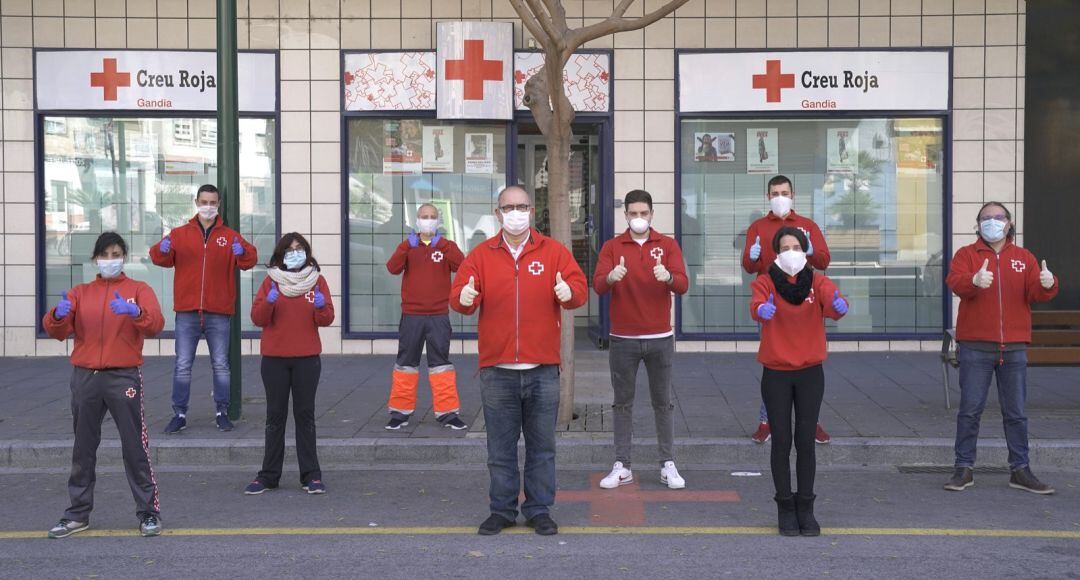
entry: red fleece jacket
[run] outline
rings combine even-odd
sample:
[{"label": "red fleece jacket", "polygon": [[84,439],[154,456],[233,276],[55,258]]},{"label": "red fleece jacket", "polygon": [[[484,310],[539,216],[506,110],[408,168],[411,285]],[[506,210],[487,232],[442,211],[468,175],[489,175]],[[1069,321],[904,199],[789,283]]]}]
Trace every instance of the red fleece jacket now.
[{"label": "red fleece jacket", "polygon": [[[593,280],[593,287],[598,294],[611,293],[611,334],[622,336],[636,336],[662,334],[672,331],[670,317],[672,300],[671,293],[684,294],[689,286],[684,259],[678,243],[673,239],[650,228],[648,239],[641,246],[633,239],[629,230],[607,241],[601,249]],[[664,283],[657,280],[653,273],[653,269],[657,262],[657,256],[672,275],[671,283]],[[621,281],[609,284],[607,278],[610,272],[620,263],[620,259],[624,259],[627,273]]]},{"label": "red fleece jacket", "polygon": [[[317,327],[330,326],[335,318],[335,310],[325,278],[320,275],[314,287],[304,295],[288,297],[279,291],[279,298],[273,304],[266,299],[272,280],[268,275],[264,280],[253,302],[250,315],[253,323],[263,329],[261,338],[260,351],[263,356],[284,357],[301,357],[321,355],[321,341]],[[322,293],[326,301],[324,308],[315,308],[314,304],[316,288]]]},{"label": "red fleece jacket", "polygon": [[416,247],[410,247],[408,240],[402,242],[386,264],[389,273],[396,275],[404,273],[401,285],[401,301],[402,313],[414,315],[439,315],[448,313],[448,299],[450,288],[451,274],[457,271],[464,259],[464,255],[455,243],[442,237],[435,246],[421,243]]},{"label": "red fleece jacket", "polygon": [[[837,287],[829,278],[818,272],[814,272],[810,294],[798,305],[791,304],[780,296],[769,274],[759,275],[751,285],[752,293],[750,307],[751,318],[760,323],[760,340],[757,360],[767,368],[786,371],[803,369],[822,363],[827,357],[826,338],[824,322],[825,317],[837,320],[843,317],[832,306]],[[757,315],[758,308],[769,299],[772,294],[777,311],[771,320],[763,320]],[[789,282],[794,282],[795,277],[788,277]]]},{"label": "red fleece jacket", "polygon": [[[752,274],[767,274],[769,268],[776,259],[776,254],[772,247],[772,239],[781,227],[794,227],[802,230],[807,236],[814,250],[813,255],[806,256],[808,263],[819,271],[827,269],[831,259],[830,251],[823,235],[817,225],[810,219],[802,216],[791,210],[782,220],[770,211],[767,215],[756,220],[748,227],[742,255],[742,266],[745,271]],[[749,255],[750,249],[760,235],[761,254],[757,261],[751,261]]]}]

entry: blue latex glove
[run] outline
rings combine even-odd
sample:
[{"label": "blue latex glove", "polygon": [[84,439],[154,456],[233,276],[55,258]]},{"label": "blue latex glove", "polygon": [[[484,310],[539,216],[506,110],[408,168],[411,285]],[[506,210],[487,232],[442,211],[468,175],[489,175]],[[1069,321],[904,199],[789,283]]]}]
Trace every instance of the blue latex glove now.
[{"label": "blue latex glove", "polygon": [[271,287],[267,294],[266,298],[269,303],[274,304],[278,298],[280,294],[278,289],[276,283],[272,282]]},{"label": "blue latex glove", "polygon": [[234,237],[232,244],[232,251],[235,256],[242,256],[245,252],[243,245],[240,243],[238,238]]},{"label": "blue latex glove", "polygon": [[808,243],[808,248],[806,252],[807,257],[811,256],[814,254],[814,250],[813,246],[812,241],[809,236],[807,237]]},{"label": "blue latex glove", "polygon": [[414,231],[409,233],[408,240],[409,245],[412,249],[418,247],[420,243],[420,238],[418,234]]},{"label": "blue latex glove", "polygon": [[141,312],[137,304],[128,302],[116,291],[114,294],[114,300],[110,301],[109,306],[113,313],[117,315],[124,315],[132,317],[137,317]]},{"label": "blue latex glove", "polygon": [[171,249],[171,235],[165,237],[160,243],[159,247],[161,252],[165,254],[169,253]]},{"label": "blue latex glove", "polygon": [[326,305],[326,300],[324,295],[316,288],[314,296],[314,304],[315,308],[320,309],[324,308]]},{"label": "blue latex glove", "polygon": [[761,253],[760,236],[755,236],[755,243],[750,247],[749,254],[751,261],[758,261]]},{"label": "blue latex glove", "polygon": [[758,316],[764,320],[771,320],[775,315],[777,311],[774,300],[774,294],[771,293],[767,302],[760,305],[757,312]]},{"label": "blue latex glove", "polygon": [[838,291],[835,291],[833,300],[832,304],[834,309],[841,315],[845,315],[848,310],[848,306],[847,301],[840,296]]},{"label": "blue latex glove", "polygon": [[441,234],[437,233],[436,233],[434,237],[430,240],[430,246],[434,248],[439,242],[441,239]]},{"label": "blue latex glove", "polygon": [[56,319],[60,319],[64,318],[70,314],[72,306],[72,302],[68,298],[66,291],[61,294],[61,299],[53,312]]}]

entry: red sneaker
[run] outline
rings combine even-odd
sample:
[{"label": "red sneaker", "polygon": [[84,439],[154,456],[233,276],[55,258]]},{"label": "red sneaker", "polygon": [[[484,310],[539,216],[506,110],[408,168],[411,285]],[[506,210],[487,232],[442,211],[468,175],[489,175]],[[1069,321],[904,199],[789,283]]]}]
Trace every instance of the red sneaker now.
[{"label": "red sneaker", "polygon": [[819,422],[816,426],[815,439],[816,443],[821,444],[827,444],[831,442],[831,436],[826,432],[824,430]]},{"label": "red sneaker", "polygon": [[752,437],[752,439],[755,443],[762,444],[768,441],[771,437],[771,431],[768,422],[761,422]]}]

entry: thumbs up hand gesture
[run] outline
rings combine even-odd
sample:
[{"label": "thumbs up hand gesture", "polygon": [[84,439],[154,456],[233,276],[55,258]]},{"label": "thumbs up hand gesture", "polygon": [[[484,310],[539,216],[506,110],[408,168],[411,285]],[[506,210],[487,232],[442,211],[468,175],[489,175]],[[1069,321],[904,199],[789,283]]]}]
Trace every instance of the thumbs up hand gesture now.
[{"label": "thumbs up hand gesture", "polygon": [[235,256],[242,256],[245,252],[243,245],[239,241],[238,237],[234,237],[232,244],[232,251]]},{"label": "thumbs up hand gesture", "polygon": [[989,288],[992,285],[994,277],[993,272],[988,270],[989,260],[984,258],[984,262],[980,270],[976,272],[971,282],[977,287],[983,289]]},{"label": "thumbs up hand gesture", "polygon": [[138,316],[141,312],[139,308],[136,304],[126,301],[117,290],[114,294],[114,299],[109,304],[110,308],[115,315],[126,315],[134,318]]},{"label": "thumbs up hand gesture", "polygon": [[620,257],[619,264],[614,267],[607,277],[609,285],[622,280],[627,275],[627,269],[625,266],[625,257]]},{"label": "thumbs up hand gesture", "polygon": [[271,282],[271,287],[267,294],[266,298],[269,303],[274,304],[280,295],[276,282]]},{"label": "thumbs up hand gesture", "polygon": [[325,296],[320,290],[316,289],[313,299],[313,303],[316,309],[323,309],[326,305],[326,301]]},{"label": "thumbs up hand gesture", "polygon": [[761,252],[760,237],[759,235],[755,237],[755,243],[750,247],[749,254],[750,260],[755,262],[759,260]]},{"label": "thumbs up hand gesture", "polygon": [[1051,289],[1055,283],[1054,275],[1047,269],[1046,260],[1042,260],[1041,265],[1040,278],[1040,282],[1044,289]]},{"label": "thumbs up hand gesture", "polygon": [[67,292],[66,291],[61,294],[61,298],[54,310],[54,316],[57,320],[65,318],[70,314],[72,307],[72,303],[68,298]]},{"label": "thumbs up hand gesture", "polygon": [[171,235],[167,236],[160,242],[159,247],[160,251],[164,254],[168,254],[171,249]]},{"label": "thumbs up hand gesture", "polygon": [[475,280],[473,276],[470,276],[468,284],[461,289],[459,301],[462,306],[471,307],[479,293],[476,289],[475,284]]},{"label": "thumbs up hand gesture", "polygon": [[653,273],[657,280],[665,284],[671,282],[672,278],[671,274],[663,264],[661,256],[656,256],[656,264],[653,269]]},{"label": "thumbs up hand gesture", "polygon": [[848,312],[848,305],[846,300],[840,296],[838,289],[837,291],[834,291],[834,295],[832,303],[833,307],[836,312],[842,316]]},{"label": "thumbs up hand gesture", "polygon": [[556,284],[554,287],[555,294],[560,303],[564,303],[568,301],[572,298],[572,292],[570,288],[562,278],[561,272],[556,272]]},{"label": "thumbs up hand gesture", "polygon": [[770,293],[768,300],[759,306],[757,311],[758,317],[766,321],[772,319],[775,315],[777,310],[775,304],[774,294]]}]

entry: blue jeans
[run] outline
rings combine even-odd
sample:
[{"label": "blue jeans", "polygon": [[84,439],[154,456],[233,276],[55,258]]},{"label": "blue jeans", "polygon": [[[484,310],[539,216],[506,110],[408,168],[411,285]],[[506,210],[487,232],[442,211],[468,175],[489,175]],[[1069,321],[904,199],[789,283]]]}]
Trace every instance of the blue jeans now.
[{"label": "blue jeans", "polygon": [[199,339],[205,337],[210,353],[213,376],[213,396],[217,412],[227,412],[230,400],[229,338],[231,317],[227,315],[193,312],[177,312],[175,319],[175,351],[176,359],[173,378],[172,405],[175,414],[186,414],[188,409],[193,364]]},{"label": "blue jeans", "polygon": [[524,433],[525,445],[524,486],[525,499],[520,512],[528,519],[548,512],[555,499],[556,485],[555,457],[556,453],[555,432],[559,402],[559,371],[557,365],[543,365],[533,369],[520,371],[491,367],[481,368],[482,400],[487,433],[490,511],[511,520],[516,520],[519,494],[521,487],[518,466],[518,439]]},{"label": "blue jeans", "polygon": [[1027,356],[1025,350],[998,352],[979,351],[960,345],[958,351],[961,398],[958,411],[955,447],[955,467],[974,467],[976,458],[976,451],[981,415],[985,407],[991,380],[996,375],[999,402],[1003,419],[1010,469],[1015,470],[1028,466],[1029,460],[1027,419],[1025,413]]}]

